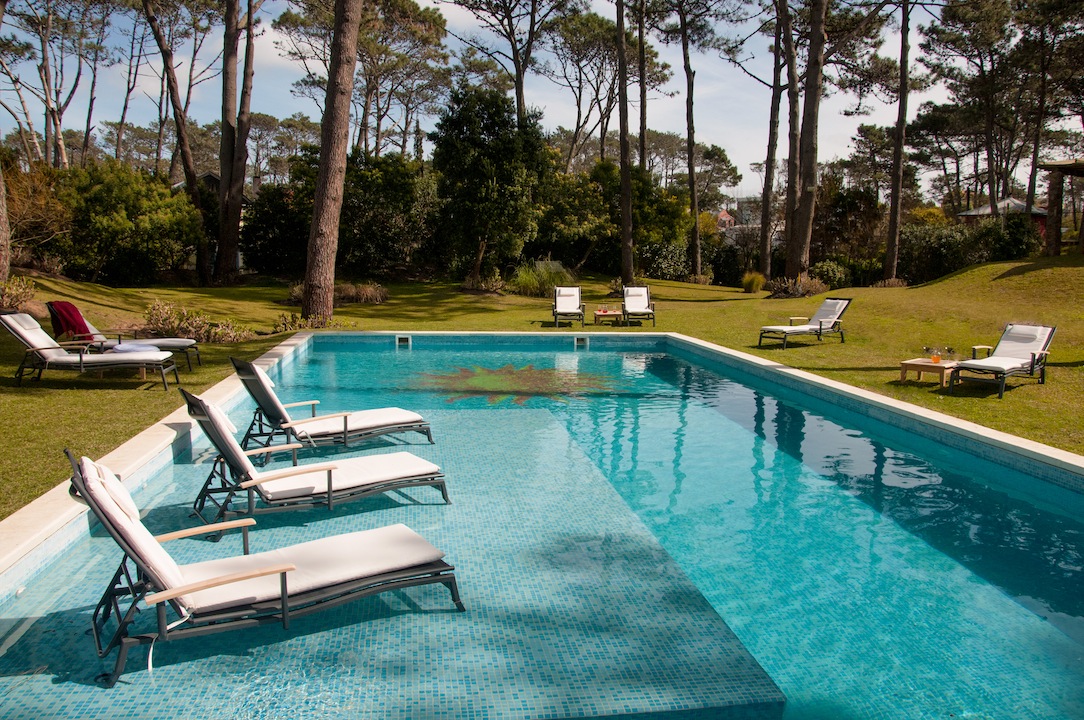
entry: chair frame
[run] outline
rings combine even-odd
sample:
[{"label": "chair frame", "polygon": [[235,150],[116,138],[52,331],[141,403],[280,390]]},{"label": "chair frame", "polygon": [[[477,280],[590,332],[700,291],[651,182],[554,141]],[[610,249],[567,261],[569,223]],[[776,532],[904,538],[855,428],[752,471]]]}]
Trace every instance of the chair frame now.
[{"label": "chair frame", "polygon": [[[334,464],[298,465],[296,450],[303,448],[299,443],[245,450],[231,437],[222,437],[209,415],[207,402],[182,388],[181,392],[186,402],[189,415],[200,427],[218,453],[211,470],[193,504],[194,513],[204,522],[215,523],[234,517],[248,517],[258,514],[316,507],[325,507],[330,511],[339,503],[406,488],[430,486],[439,490],[445,503],[450,504],[444,473],[440,472],[396,478],[364,486],[333,491],[333,473],[339,468]],[[277,500],[269,499],[259,491],[261,482],[326,470],[327,487],[308,495]],[[232,454],[251,456],[265,455],[286,450],[293,452],[293,467],[272,471],[255,478],[229,460]],[[230,508],[237,496],[246,497],[244,510]],[[213,519],[207,520],[204,513],[208,506],[215,508],[216,513]]]},{"label": "chair frame", "polygon": [[[1005,371],[994,369],[973,368],[958,365],[951,370],[949,378],[948,388],[949,394],[953,394],[956,383],[969,382],[993,384],[998,386],[998,398],[1003,399],[1006,386],[1006,380],[1010,377],[1026,377],[1035,378],[1038,372],[1038,384],[1045,384],[1046,378],[1046,366],[1049,353],[1048,349],[1056,332],[1056,326],[1042,326],[1050,330],[1041,349],[1031,353],[1030,362],[1027,368],[1018,368]],[[996,349],[987,351],[987,357],[997,357]],[[972,359],[977,359],[977,351],[980,346],[976,346],[972,351]],[[962,371],[973,373],[978,376],[961,376]],[[1015,323],[1010,323],[1006,330]]]},{"label": "chair frame", "polygon": [[[351,443],[389,434],[416,432],[426,436],[430,444],[434,443],[430,424],[426,421],[406,424],[390,425],[351,431],[348,426],[350,412],[316,415],[316,408],[320,400],[311,400],[288,403],[281,403],[272,389],[266,387],[256,373],[254,363],[231,356],[230,360],[238,377],[257,406],[240,446],[248,450],[250,444],[265,448],[272,447],[277,437],[287,444],[298,444],[309,448],[340,444],[348,448]],[[316,436],[308,435],[301,437],[296,430],[312,420],[321,420],[340,416],[343,421],[343,432]],[[295,420],[287,416],[279,418],[274,407],[277,402],[284,409],[307,406],[311,408],[311,417]]]},{"label": "chair frame", "polygon": [[[632,319],[642,319],[650,317],[654,328],[656,325],[655,304],[651,299],[650,287],[645,285],[640,286],[624,286],[622,289],[622,316],[623,324],[628,328]],[[624,291],[633,287],[643,287],[645,291],[647,310],[639,310],[629,311],[627,308],[627,296]]]},{"label": "chair frame", "polygon": [[797,330],[789,332],[780,330],[768,330],[762,327],[758,341],[757,347],[761,347],[765,338],[782,340],[784,351],[787,347],[788,339],[793,336],[815,335],[819,341],[823,341],[823,336],[831,334],[839,334],[841,343],[845,343],[845,335],[842,325],[842,318],[853,299],[848,298],[826,297],[824,302],[833,301],[842,301],[846,303],[837,316],[826,326],[824,320],[818,321],[818,327],[814,329]]},{"label": "chair frame", "polygon": [[[87,335],[72,334],[72,341],[89,343],[103,351],[113,344],[120,344],[127,335],[134,343],[152,345],[158,349],[162,349],[154,341],[169,340],[174,340],[174,338],[157,338],[153,336],[148,336],[141,338],[137,332],[124,332],[113,330],[104,332],[93,326],[83,313],[76,307],[72,305],[81,316],[89,331]],[[175,352],[179,350],[184,352],[189,371],[193,370],[192,363],[192,353],[194,353],[199,366],[203,366],[199,346],[194,344],[185,347],[165,348],[166,351]],[[61,329],[63,324],[58,313],[54,307],[54,302],[46,302],[54,334],[59,339],[64,334]]]},{"label": "chair frame", "polygon": [[[173,372],[176,384],[180,384],[179,375],[175,361],[170,357],[160,362],[141,360],[126,360],[124,353],[117,353],[106,356],[101,351],[100,343],[83,341],[69,342],[56,342],[51,346],[36,347],[26,342],[24,338],[2,319],[7,316],[0,316],[0,321],[26,348],[23,358],[15,374],[17,385],[21,385],[23,376],[36,374],[32,379],[39,382],[43,372],[48,369],[73,371],[81,374],[86,372],[122,369],[155,370],[159,373],[164,389],[168,392],[167,372]],[[47,350],[63,349],[69,357],[78,352],[79,361],[78,366],[52,363],[43,353]]]},{"label": "chair frame", "polygon": [[[187,590],[176,588],[166,593],[164,585],[146,565],[86,490],[79,462],[69,450],[64,450],[74,470],[69,491],[72,497],[85,504],[122,550],[123,556],[107,588],[93,610],[91,632],[99,658],[104,658],[118,648],[118,656],[113,670],[97,678],[111,688],[123,673],[129,651],[135,646],[275,623],[288,630],[291,618],[344,604],[363,597],[416,586],[438,583],[446,586],[458,611],[466,611],[458,590],[453,566],[440,560],[388,573],[361,578],[300,593],[290,594],[286,574],[295,568],[287,564],[272,566],[255,571],[243,578],[222,578],[223,582],[245,579],[257,575],[279,574],[281,594],[276,601],[241,603],[207,612],[185,612],[174,598]],[[156,536],[160,542],[241,528],[243,536],[243,553],[249,555],[248,527],[255,525],[255,519],[245,518],[209,526],[202,526]],[[141,611],[140,602],[155,608],[158,631],[131,635],[129,631]],[[168,623],[167,605],[184,621]]]},{"label": "chair frame", "polygon": [[[568,319],[572,320],[579,319],[582,327],[584,326],[585,312],[585,305],[582,301],[582,296],[581,289],[577,286],[556,286],[554,289],[553,315],[555,328],[559,328],[560,319]],[[575,288],[580,302],[577,311],[559,311],[557,306],[559,290]]]}]

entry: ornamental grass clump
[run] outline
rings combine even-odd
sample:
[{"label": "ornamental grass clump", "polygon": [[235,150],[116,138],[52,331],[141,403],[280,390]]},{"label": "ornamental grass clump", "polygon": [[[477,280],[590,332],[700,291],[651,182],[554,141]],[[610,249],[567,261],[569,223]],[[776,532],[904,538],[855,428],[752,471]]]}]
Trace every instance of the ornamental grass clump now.
[{"label": "ornamental grass clump", "polygon": [[753,293],[760,292],[764,287],[767,280],[764,275],[759,272],[753,271],[748,271],[742,276],[741,283],[744,293]]},{"label": "ornamental grass clump", "polygon": [[13,276],[4,282],[0,282],[0,308],[15,309],[21,309],[23,305],[33,299],[36,289],[35,283],[30,278],[19,276]]},{"label": "ornamental grass clump", "polygon": [[[342,282],[335,284],[333,292],[333,307],[337,307],[347,304],[380,304],[386,302],[390,296],[387,289],[376,283],[358,283]],[[304,283],[296,283],[289,288],[286,304],[297,305],[302,303],[304,292]]]},{"label": "ornamental grass clump", "polygon": [[294,312],[289,315],[281,314],[273,327],[273,333],[294,332],[303,330],[324,329],[348,329],[354,327],[355,323],[336,319],[330,316],[318,315],[303,318]]},{"label": "ornamental grass clump", "polygon": [[577,281],[572,272],[563,267],[560,263],[537,262],[529,262],[518,266],[510,279],[506,282],[506,288],[510,293],[531,297],[548,297],[552,295],[555,287],[572,285]]},{"label": "ornamental grass clump", "polygon": [[809,297],[827,292],[829,288],[825,283],[814,278],[803,279],[799,278],[777,278],[767,282],[763,288],[769,292],[769,298],[776,299]]}]

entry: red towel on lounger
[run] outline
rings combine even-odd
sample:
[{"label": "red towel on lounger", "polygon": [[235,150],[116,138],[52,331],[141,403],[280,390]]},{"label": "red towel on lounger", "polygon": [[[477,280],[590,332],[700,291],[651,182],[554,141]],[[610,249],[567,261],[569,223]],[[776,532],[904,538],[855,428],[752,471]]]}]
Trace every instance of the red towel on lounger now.
[{"label": "red towel on lounger", "polygon": [[69,335],[75,340],[93,340],[93,335],[88,328],[85,320],[81,313],[72,303],[65,301],[54,301],[47,304],[51,311],[51,316],[55,336]]}]

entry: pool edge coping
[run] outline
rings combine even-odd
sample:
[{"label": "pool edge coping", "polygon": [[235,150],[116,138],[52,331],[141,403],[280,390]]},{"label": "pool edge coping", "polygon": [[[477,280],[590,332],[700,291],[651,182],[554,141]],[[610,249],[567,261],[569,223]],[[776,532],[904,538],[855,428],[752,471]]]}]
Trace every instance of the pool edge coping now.
[{"label": "pool edge coping", "polygon": [[[854,398],[931,424],[938,428],[975,438],[1001,449],[1084,476],[1084,456],[1020,437],[788,366],[784,364],[679,333],[658,332],[624,333],[574,332],[560,335],[568,337],[599,334],[604,337],[660,338],[672,343],[710,351],[755,367],[761,371],[809,383],[846,397]],[[0,522],[0,577],[17,566],[52,538],[80,523],[85,527],[89,523],[88,508],[68,496],[69,481],[66,477],[54,487]],[[99,459],[123,480],[133,475],[190,433],[196,427],[183,405]],[[492,332],[448,331],[351,331],[334,333],[340,335],[389,336],[406,335],[464,335],[557,337],[554,333],[501,331]],[[268,368],[294,354],[317,334],[312,332],[301,332],[275,346],[255,360]],[[235,373],[202,392],[200,396],[224,406],[243,390]],[[0,582],[0,602],[8,596]],[[11,595],[20,591],[11,587]]]}]

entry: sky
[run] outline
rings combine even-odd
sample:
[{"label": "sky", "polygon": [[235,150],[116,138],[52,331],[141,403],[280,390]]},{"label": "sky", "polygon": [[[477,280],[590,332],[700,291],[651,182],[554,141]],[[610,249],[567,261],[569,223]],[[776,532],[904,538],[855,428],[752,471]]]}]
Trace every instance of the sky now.
[{"label": "sky", "polygon": [[[752,163],[763,162],[767,143],[770,90],[714,54],[694,55],[696,140],[701,144],[722,146],[744,179],[731,193],[738,197],[759,194],[761,178],[749,168]],[[311,100],[292,96],[291,83],[302,76],[299,68],[279,55],[270,21],[286,8],[285,0],[267,0],[262,11],[264,33],[258,40],[252,110],[285,118],[299,111],[316,120],[319,110]],[[860,123],[895,124],[896,106],[876,105],[872,115],[849,118],[842,113],[854,100],[845,96],[833,96],[822,101],[818,154],[823,161],[846,157],[852,152],[851,140]],[[653,130],[685,134],[685,81],[679,47],[654,44],[662,59],[670,64],[674,76],[666,88],[669,94],[648,99],[648,124]],[[573,125],[575,109],[568,91],[534,73],[529,75],[525,90],[528,105],[543,111],[542,125],[548,130]],[[101,81],[94,118],[115,121],[119,116],[124,89],[123,68],[118,68]],[[203,125],[220,115],[220,84],[215,79],[198,86],[190,116]],[[157,80],[148,76],[141,87],[145,93],[135,99],[131,120],[143,126],[152,121],[156,112],[149,97],[157,97]],[[420,0],[438,6],[447,19],[450,30],[456,34],[470,34],[477,26],[470,14],[451,3]],[[65,118],[66,126],[82,128],[85,121],[86,87]],[[763,58],[763,77],[769,78],[768,39],[755,40],[757,53]],[[615,6],[602,0],[594,0],[594,11],[612,18]],[[0,132],[6,134],[16,126],[10,115],[0,109]],[[898,37],[888,37],[882,53],[893,56],[898,55]],[[924,97],[913,96],[909,104],[911,119]],[[635,131],[638,120],[638,107],[630,108],[630,121]],[[781,156],[785,155],[785,117],[782,126]],[[13,97],[5,93],[2,98],[11,103]],[[210,41],[220,42],[217,33]],[[457,42],[449,36],[450,47]]]}]

